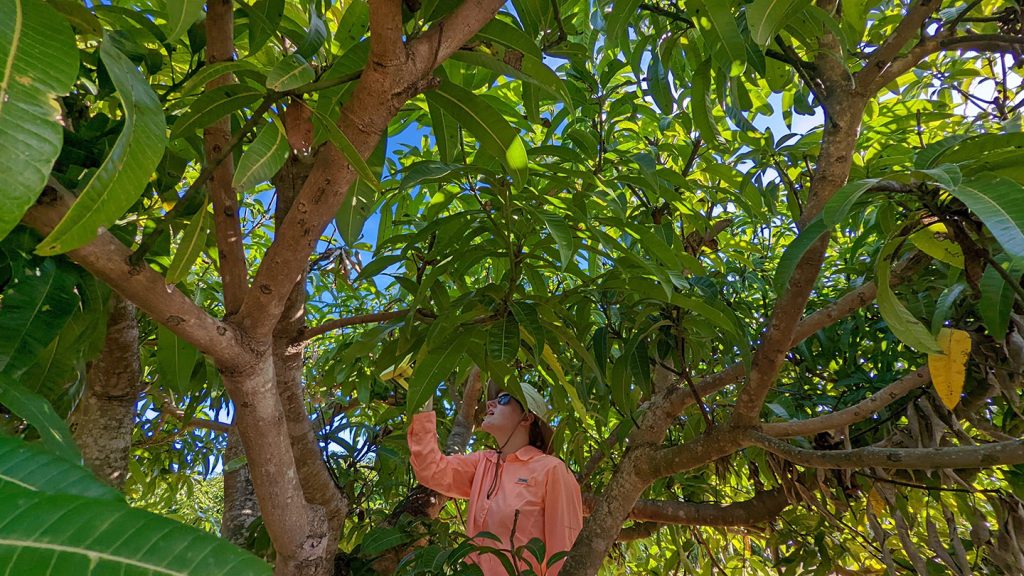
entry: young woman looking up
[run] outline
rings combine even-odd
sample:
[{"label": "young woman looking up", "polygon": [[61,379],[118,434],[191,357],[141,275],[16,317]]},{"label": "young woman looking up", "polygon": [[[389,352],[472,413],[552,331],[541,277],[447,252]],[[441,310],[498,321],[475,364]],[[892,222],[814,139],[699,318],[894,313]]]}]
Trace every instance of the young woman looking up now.
[{"label": "young woman looking up", "polygon": [[[487,402],[487,412],[480,428],[494,437],[498,448],[461,455],[446,456],[439,449],[436,427],[436,417],[431,402],[419,413],[413,416],[408,432],[411,461],[417,480],[437,492],[455,498],[468,499],[467,534],[491,533],[501,538],[500,544],[489,539],[475,539],[476,544],[507,550],[521,547],[534,538],[540,538],[545,544],[545,561],[543,566],[537,564],[530,553],[521,555],[527,560],[509,558],[518,571],[530,568],[540,576],[557,576],[562,561],[546,565],[553,554],[570,549],[582,527],[582,503],[579,485],[564,463],[548,452],[553,431],[545,419],[549,410],[542,396],[529,384],[522,384],[523,398],[519,400],[506,391]],[[500,559],[492,554],[473,554],[469,559],[478,565],[486,576],[503,576],[508,573]]]}]

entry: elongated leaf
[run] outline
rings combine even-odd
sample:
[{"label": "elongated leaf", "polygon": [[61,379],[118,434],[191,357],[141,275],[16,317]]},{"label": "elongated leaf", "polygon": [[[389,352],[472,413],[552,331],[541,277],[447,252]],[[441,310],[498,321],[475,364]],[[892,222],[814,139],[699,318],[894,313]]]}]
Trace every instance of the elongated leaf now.
[{"label": "elongated leaf", "polygon": [[189,96],[202,91],[209,82],[225,74],[235,74],[250,77],[259,78],[263,75],[252,62],[245,60],[235,60],[212,63],[205,65],[181,87],[180,92],[182,96]]},{"label": "elongated leaf", "polygon": [[706,60],[696,69],[691,78],[690,95],[690,112],[694,125],[703,140],[713,147],[719,147],[722,143],[712,112],[711,103],[711,97],[710,60]]},{"label": "elongated leaf", "polygon": [[53,260],[45,259],[4,291],[3,303],[0,313],[0,372],[16,378],[28,367],[60,332],[79,303],[79,299],[75,292],[75,277],[67,270],[61,270]]},{"label": "elongated leaf", "polygon": [[173,332],[161,325],[158,329],[157,350],[157,362],[161,384],[168,389],[179,394],[187,393],[190,389],[191,376],[199,356],[198,351],[190,344],[179,338]]},{"label": "elongated leaf", "polygon": [[259,90],[243,84],[230,84],[215,88],[204,93],[193,102],[187,111],[180,116],[172,127],[170,135],[172,139],[188,136],[194,132],[210,125],[229,114],[249,106],[259,100],[262,94]]},{"label": "elongated leaf", "polygon": [[[380,190],[374,187],[372,182],[368,182],[360,177],[350,188],[336,214],[336,225],[342,238],[350,246],[355,245],[360,239],[365,223],[372,213],[380,196]],[[375,175],[381,174],[384,165],[387,147],[387,136],[381,139],[369,160],[369,166]]]},{"label": "elongated leaf", "polygon": [[826,227],[830,228],[842,222],[862,195],[878,182],[878,179],[867,179],[849,183],[836,191],[823,208],[822,215]]},{"label": "elongated leaf", "polygon": [[1,0],[0,5],[0,169],[5,185],[0,197],[0,240],[7,235],[36,200],[45,184],[63,143],[63,130],[58,121],[61,111],[54,97],[67,94],[78,73],[78,50],[73,32],[65,19],[42,0]]},{"label": "elongated leaf", "polygon": [[163,155],[167,140],[163,108],[147,82],[136,67],[108,41],[104,41],[100,49],[101,58],[112,79],[124,109],[124,127],[112,150],[62,220],[36,250],[41,254],[50,255],[66,252],[84,245],[96,237],[99,230],[109,227],[131,207],[140,196]]},{"label": "elongated leaf", "polygon": [[958,244],[949,239],[945,225],[941,223],[936,223],[910,235],[909,239],[914,245],[928,255],[961,269],[964,268],[964,257],[962,249]]},{"label": "elongated leaf", "polygon": [[787,246],[780,260],[773,280],[773,284],[776,294],[782,294],[788,285],[792,275],[803,256],[818,239],[829,230],[820,216],[810,222]]},{"label": "elongated leaf", "polygon": [[265,85],[268,89],[280,92],[291,90],[312,82],[315,78],[315,72],[303,57],[296,54],[292,54],[285,57],[275,65],[268,74]]},{"label": "elongated leaf", "polygon": [[334,122],[320,112],[313,110],[312,119],[316,127],[324,132],[329,140],[346,158],[363,181],[377,192],[381,191],[379,179],[373,172],[348,138]]},{"label": "elongated leaf", "polygon": [[563,272],[575,256],[576,249],[574,236],[571,229],[566,221],[563,217],[545,212],[540,212],[540,215],[544,222],[549,232],[554,239],[558,248],[562,265]]},{"label": "elongated leaf", "polygon": [[713,56],[730,75],[741,74],[746,64],[746,49],[735,18],[731,11],[731,3],[712,0],[690,0],[687,5],[689,9],[692,5],[693,20],[703,36],[711,45],[710,49]]},{"label": "elongated leaf", "polygon": [[519,323],[513,313],[507,313],[491,325],[486,333],[486,344],[489,358],[494,361],[509,362],[517,355],[520,347],[520,340]]},{"label": "elongated leaf", "polygon": [[359,548],[361,555],[368,557],[372,557],[411,540],[415,537],[402,528],[390,526],[392,527],[382,527],[371,530],[363,539]]},{"label": "elongated leaf", "polygon": [[937,301],[936,308],[933,314],[931,326],[932,333],[937,334],[942,325],[949,317],[951,309],[961,293],[965,290],[967,286],[966,282],[961,281],[954,284],[944,290]]},{"label": "elongated leaf", "polygon": [[928,354],[928,364],[933,386],[946,407],[951,411],[959,403],[965,380],[966,372],[966,366],[971,350],[971,338],[970,334],[962,330],[943,328],[939,333],[938,342],[941,347],[941,354]]},{"label": "elongated leaf", "polygon": [[[980,282],[981,298],[978,304],[978,310],[990,335],[998,341],[1005,339],[1007,333],[1014,296],[1014,290],[1004,279],[993,266],[988,266],[985,271]],[[1011,266],[1009,270],[1011,277],[1019,280],[1021,273],[1019,266]]]},{"label": "elongated leaf", "polygon": [[673,115],[675,106],[675,97],[673,93],[666,68],[663,65],[657,49],[652,46],[651,57],[647,70],[647,92],[654,101],[661,113],[665,115]]},{"label": "elongated leaf", "polygon": [[606,33],[609,43],[613,46],[618,45],[623,47],[628,40],[628,29],[629,25],[635,18],[641,4],[641,0],[615,0],[612,6],[611,13],[607,16],[606,23]]},{"label": "elongated leaf", "polygon": [[70,430],[62,418],[58,416],[46,399],[35,393],[29,391],[9,377],[0,374],[0,403],[13,413],[27,422],[37,431],[43,444],[50,452],[76,464],[81,463],[82,458],[72,438]]},{"label": "elongated leaf", "polygon": [[270,567],[253,555],[216,536],[145,511],[133,509],[122,503],[70,495],[45,494],[26,490],[6,490],[0,497],[4,504],[0,509],[0,570],[7,574],[24,574],[61,576],[79,574],[117,574],[125,576],[186,576],[271,575]]},{"label": "elongated leaf", "polygon": [[52,494],[69,494],[92,498],[123,502],[123,496],[115,490],[97,480],[88,470],[67,460],[20,439],[0,436],[0,490],[9,489],[13,487]]},{"label": "elongated leaf", "polygon": [[482,149],[503,162],[518,186],[523,185],[528,175],[528,159],[525,147],[517,132],[504,117],[479,96],[451,82],[443,82],[439,88],[426,94],[428,103],[438,106],[448,113],[476,138]]},{"label": "elongated leaf", "polygon": [[454,334],[434,334],[423,346],[418,353],[416,363],[412,377],[409,383],[409,392],[407,400],[407,411],[411,414],[418,410],[436,391],[439,385],[455,368],[465,350],[466,343],[473,336],[473,331],[461,329]]},{"label": "elongated leaf", "polygon": [[166,26],[167,34],[166,38],[167,42],[172,43],[191,26],[197,21],[202,14],[204,2],[201,0],[166,0],[167,24]]},{"label": "elongated leaf", "polygon": [[455,159],[457,151],[459,147],[459,130],[457,122],[439,106],[435,103],[428,102],[428,108],[430,116],[431,124],[440,158],[444,162],[451,162]]},{"label": "elongated leaf", "polygon": [[277,31],[283,15],[286,0],[256,0],[246,11],[249,17],[249,54],[259,51]]},{"label": "elongated leaf", "polygon": [[751,36],[755,43],[764,49],[770,43],[777,33],[784,25],[795,8],[802,4],[802,0],[756,0],[746,7],[747,21]]},{"label": "elongated leaf", "polygon": [[990,174],[984,174],[968,179],[951,192],[979,217],[1010,257],[1016,260],[1024,260],[1024,189],[1020,184],[1007,178]]},{"label": "elongated leaf", "polygon": [[916,318],[903,305],[897,298],[890,285],[890,279],[894,250],[901,244],[898,238],[889,241],[880,252],[876,264],[877,287],[878,291],[877,300],[880,313],[894,335],[907,345],[921,352],[933,354],[942,352],[936,340],[927,327]]},{"label": "elongated leaf", "polygon": [[455,53],[452,59],[476,66],[483,67],[503,75],[529,83],[543,90],[557,100],[571,104],[571,97],[562,79],[541,60],[527,54],[508,51],[504,59],[484,52],[463,50]]},{"label": "elongated leaf", "polygon": [[276,118],[261,128],[253,141],[245,150],[239,160],[233,179],[232,185],[240,192],[250,190],[260,183],[268,181],[281,169],[288,157],[289,151],[289,145],[282,123]]},{"label": "elongated leaf", "polygon": [[519,325],[521,332],[525,333],[524,338],[533,349],[535,356],[539,357],[543,349],[545,343],[546,337],[544,330],[540,322],[539,314],[536,307],[533,303],[520,301],[511,303],[510,307]]},{"label": "elongated leaf", "polygon": [[186,228],[174,254],[173,259],[166,274],[166,283],[175,285],[186,277],[205,246],[210,226],[211,216],[204,206],[194,217]]}]

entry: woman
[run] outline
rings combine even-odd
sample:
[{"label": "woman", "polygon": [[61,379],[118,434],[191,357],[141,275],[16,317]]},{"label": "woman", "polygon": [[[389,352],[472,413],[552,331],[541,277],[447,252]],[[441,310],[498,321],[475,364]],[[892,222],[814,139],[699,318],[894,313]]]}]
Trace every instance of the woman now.
[{"label": "woman", "polygon": [[[522,384],[525,403],[505,391],[487,402],[487,412],[480,428],[495,438],[498,448],[464,455],[445,456],[439,448],[432,402],[413,418],[408,430],[412,466],[419,482],[444,495],[468,500],[467,533],[472,536],[486,531],[502,539],[500,543],[486,538],[475,538],[476,544],[507,550],[521,547],[534,538],[540,538],[545,544],[545,561],[542,567],[528,551],[517,558],[508,555],[517,572],[529,568],[539,575],[557,576],[562,560],[546,565],[553,554],[570,549],[582,527],[582,503],[579,485],[561,460],[549,454],[552,431],[545,419],[548,409],[541,395],[529,385]],[[475,554],[470,557],[482,570],[485,576],[502,576],[508,573],[500,558],[490,554]]]}]

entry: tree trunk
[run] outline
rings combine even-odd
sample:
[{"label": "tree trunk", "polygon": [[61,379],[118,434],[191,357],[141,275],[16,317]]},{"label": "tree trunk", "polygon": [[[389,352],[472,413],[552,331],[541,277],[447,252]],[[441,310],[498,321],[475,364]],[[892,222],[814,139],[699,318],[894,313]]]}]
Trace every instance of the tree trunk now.
[{"label": "tree trunk", "polygon": [[84,393],[69,420],[73,436],[83,455],[85,463],[100,479],[120,490],[126,478],[131,445],[132,433],[136,417],[141,374],[139,351],[139,336],[135,306],[114,293],[111,297],[111,303],[104,346],[100,357],[89,365]]},{"label": "tree trunk", "polygon": [[[223,512],[221,526],[221,533],[224,538],[241,547],[247,547],[250,525],[261,514],[247,463],[237,468],[224,474],[223,481]],[[227,446],[223,459],[225,466],[243,456],[244,452],[237,430],[232,426],[227,435]]]}]

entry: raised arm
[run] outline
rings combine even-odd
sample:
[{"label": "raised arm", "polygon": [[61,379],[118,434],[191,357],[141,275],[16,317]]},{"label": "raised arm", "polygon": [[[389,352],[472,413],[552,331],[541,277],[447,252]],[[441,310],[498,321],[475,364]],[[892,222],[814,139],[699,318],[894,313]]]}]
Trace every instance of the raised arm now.
[{"label": "raised arm", "polygon": [[436,429],[436,414],[432,411],[415,413],[408,429],[408,441],[412,465],[417,479],[420,483],[446,496],[465,499],[470,497],[475,472],[482,458],[482,454],[478,452],[465,455],[454,455],[448,456],[442,453],[439,447]]}]

